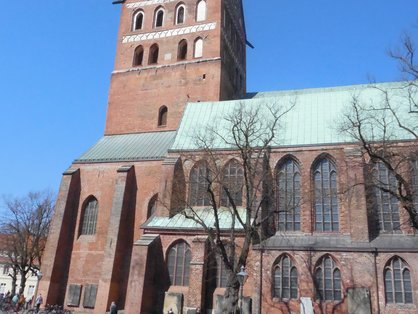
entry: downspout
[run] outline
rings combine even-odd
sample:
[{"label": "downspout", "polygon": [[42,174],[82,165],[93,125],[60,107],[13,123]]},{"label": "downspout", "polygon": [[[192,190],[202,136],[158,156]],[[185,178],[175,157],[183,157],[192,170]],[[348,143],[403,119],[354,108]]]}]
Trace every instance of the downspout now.
[{"label": "downspout", "polygon": [[374,255],[374,260],[375,276],[376,288],[377,306],[377,313],[380,313],[380,308],[379,291],[378,274],[377,263],[378,249],[376,248],[374,248],[374,250],[372,254]]},{"label": "downspout", "polygon": [[260,258],[259,277],[259,290],[258,295],[259,293],[258,302],[259,302],[258,307],[258,314],[261,314],[262,312],[262,306],[263,284],[263,255],[264,251],[263,247],[261,247],[260,252]]}]

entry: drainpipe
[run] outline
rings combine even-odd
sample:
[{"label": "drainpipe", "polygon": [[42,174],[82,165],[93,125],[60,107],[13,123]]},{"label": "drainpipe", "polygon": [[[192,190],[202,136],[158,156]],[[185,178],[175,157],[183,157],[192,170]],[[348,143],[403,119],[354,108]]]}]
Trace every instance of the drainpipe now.
[{"label": "drainpipe", "polygon": [[380,313],[380,308],[379,291],[378,273],[377,263],[378,249],[376,248],[374,248],[374,250],[372,254],[374,255],[374,262],[375,276],[376,288],[377,306],[377,313]]}]

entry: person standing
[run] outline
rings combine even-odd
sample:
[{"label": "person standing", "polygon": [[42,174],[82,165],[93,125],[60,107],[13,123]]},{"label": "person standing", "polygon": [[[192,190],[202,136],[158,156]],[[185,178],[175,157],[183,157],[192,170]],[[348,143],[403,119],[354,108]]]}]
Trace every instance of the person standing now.
[{"label": "person standing", "polygon": [[40,307],[43,302],[43,299],[41,294],[39,294],[36,299],[35,302],[36,310],[39,311]]},{"label": "person standing", "polygon": [[117,314],[118,310],[117,312],[117,307],[114,301],[111,302],[110,310],[110,314]]}]

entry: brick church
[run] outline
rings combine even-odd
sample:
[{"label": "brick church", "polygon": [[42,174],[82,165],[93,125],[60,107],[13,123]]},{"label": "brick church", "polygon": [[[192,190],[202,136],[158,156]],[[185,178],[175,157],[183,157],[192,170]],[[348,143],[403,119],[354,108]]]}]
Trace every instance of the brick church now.
[{"label": "brick church", "polygon": [[[218,313],[225,288],[221,262],[214,271],[210,265],[205,231],[171,206],[180,194],[188,204],[205,211],[199,180],[201,151],[192,137],[205,125],[216,123],[221,115],[233,114],[237,107],[262,108],[269,104],[296,102],[284,119],[280,142],[270,147],[269,167],[271,171],[273,189],[279,185],[291,186],[292,201],[303,199],[288,212],[280,212],[272,218],[274,230],[251,246],[246,268],[248,279],[242,287],[246,313],[418,313],[418,239],[403,209],[388,193],[375,191],[373,209],[365,186],[357,183],[366,181],[359,144],[334,130],[332,124],[356,93],[366,100],[378,98],[378,91],[366,85],[272,92],[246,93],[246,33],[241,0],[119,0],[122,7],[115,64],[111,79],[104,136],[86,152],[76,159],[63,174],[42,267],[43,277],[38,288],[47,304],[62,304],[76,313],[105,313],[113,300],[125,314],[166,313],[171,309],[176,313]],[[215,148],[224,152],[223,165],[231,177],[240,175],[232,151],[220,146]],[[383,167],[378,167],[380,180],[390,182],[391,174]],[[412,165],[411,178],[418,187],[417,161]],[[407,147],[416,147],[416,140],[405,141]],[[230,221],[226,218],[221,223],[227,231]],[[398,83],[387,83],[380,86],[390,88]]]}]

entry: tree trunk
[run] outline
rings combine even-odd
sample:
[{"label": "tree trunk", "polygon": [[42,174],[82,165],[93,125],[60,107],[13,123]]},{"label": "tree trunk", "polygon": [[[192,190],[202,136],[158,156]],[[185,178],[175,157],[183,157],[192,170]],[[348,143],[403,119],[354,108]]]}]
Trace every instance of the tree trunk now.
[{"label": "tree trunk", "polygon": [[224,300],[222,308],[222,313],[225,314],[235,314],[239,313],[239,294],[240,288],[239,284],[229,287],[227,287],[224,294]]},{"label": "tree trunk", "polygon": [[20,286],[19,290],[19,294],[23,294],[25,289],[26,283],[26,279],[27,271],[22,271],[20,272],[21,278]]}]

